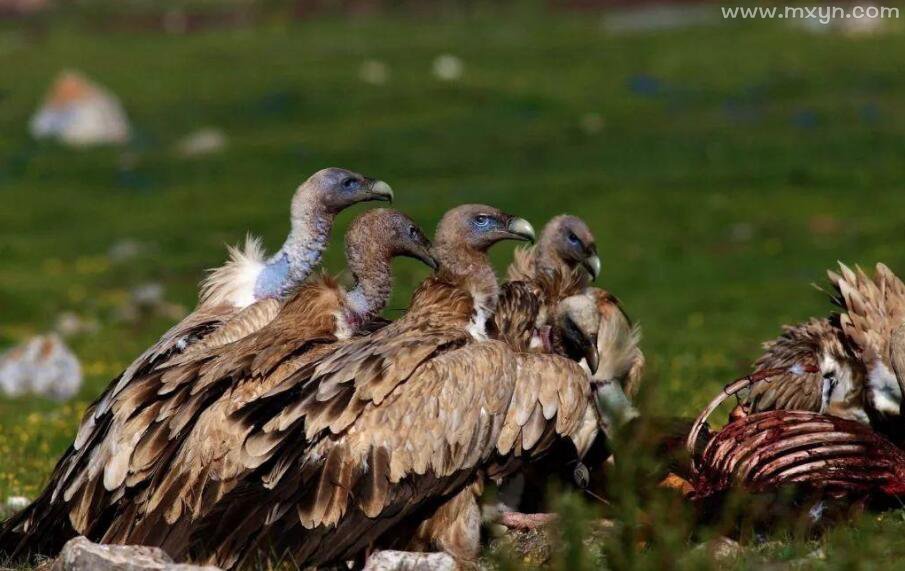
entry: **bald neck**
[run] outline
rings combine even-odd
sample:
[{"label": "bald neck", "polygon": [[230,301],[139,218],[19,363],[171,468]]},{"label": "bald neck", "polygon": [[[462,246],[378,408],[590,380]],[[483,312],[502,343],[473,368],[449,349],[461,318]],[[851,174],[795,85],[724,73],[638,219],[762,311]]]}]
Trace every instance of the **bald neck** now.
[{"label": "bald neck", "polygon": [[302,202],[297,196],[296,201],[302,204],[293,204],[293,213],[290,232],[281,249],[268,259],[256,282],[254,293],[256,300],[268,298],[283,298],[296,286],[302,283],[320,263],[323,251],[326,247],[333,224],[334,214],[326,209],[319,200],[314,199]]},{"label": "bald neck", "polygon": [[361,239],[347,240],[346,254],[348,267],[353,277],[354,283],[353,289],[346,296],[347,308],[363,323],[371,320],[384,309],[389,299],[392,288],[391,264],[392,254],[386,244],[363,235]]}]

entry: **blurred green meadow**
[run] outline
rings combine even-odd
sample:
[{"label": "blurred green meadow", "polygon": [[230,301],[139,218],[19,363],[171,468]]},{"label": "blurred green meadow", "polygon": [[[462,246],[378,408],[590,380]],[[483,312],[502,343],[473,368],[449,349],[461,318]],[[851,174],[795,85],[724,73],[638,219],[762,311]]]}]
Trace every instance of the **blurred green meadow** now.
[{"label": "blurred green meadow", "polygon": [[[86,380],[77,398],[64,404],[36,397],[0,398],[0,496],[36,496],[60,453],[69,445],[82,412],[109,381],[175,320],[155,313],[123,320],[120,309],[134,288],[149,283],[162,284],[166,301],[191,309],[204,269],[223,263],[226,244],[238,243],[248,231],[261,235],[272,252],[288,232],[288,201],[297,184],[324,166],[342,166],[389,181],[396,192],[397,204],[430,231],[446,209],[463,202],[486,202],[529,219],[539,228],[553,215],[564,211],[585,217],[596,234],[605,269],[599,284],[617,294],[643,329],[648,366],[643,400],[650,411],[692,415],[727,382],[747,371],[762,342],[778,334],[781,325],[828,312],[826,297],[811,287],[837,259],[869,266],[880,260],[905,273],[905,20],[894,21],[884,33],[862,36],[810,32],[778,22],[721,23],[653,32],[607,33],[600,13],[552,12],[535,2],[510,8],[479,7],[446,16],[397,14],[347,18],[333,13],[301,20],[272,16],[242,27],[173,35],[154,30],[111,31],[75,15],[0,23],[0,348],[53,328],[64,311],[98,324],[97,331],[66,338],[83,363]],[[133,141],[123,147],[76,150],[30,139],[27,124],[57,72],[77,68],[119,96],[134,127]],[[887,568],[891,558],[905,555],[904,510],[840,527],[818,541],[790,542],[777,538],[750,549],[739,567],[804,561],[805,568]],[[615,567],[695,567],[705,564],[680,525],[657,539],[622,546],[639,552]],[[220,129],[228,143],[220,153],[186,158],[176,149],[182,137],[205,126]],[[411,260],[399,260],[390,317],[398,314],[427,270]],[[341,232],[362,206],[341,215],[325,263],[330,272],[342,272]],[[431,72],[436,58],[446,53],[462,60],[462,77],[444,82]],[[561,568],[593,567],[594,555],[563,553]],[[123,242],[138,245],[135,255],[121,261],[109,253]],[[513,247],[504,244],[493,251],[502,274]],[[362,80],[363,69],[383,69],[384,82]],[[825,556],[800,559],[819,548]]]}]

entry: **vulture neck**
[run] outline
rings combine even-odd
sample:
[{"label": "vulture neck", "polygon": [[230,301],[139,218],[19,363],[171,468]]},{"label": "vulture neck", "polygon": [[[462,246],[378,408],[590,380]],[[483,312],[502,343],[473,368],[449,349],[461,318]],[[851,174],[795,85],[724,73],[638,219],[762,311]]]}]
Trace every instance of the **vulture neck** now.
[{"label": "vulture neck", "polygon": [[333,222],[333,215],[317,202],[311,201],[299,212],[293,214],[291,230],[281,249],[266,262],[255,284],[254,296],[256,300],[268,298],[282,298],[296,286],[304,281],[319,263],[329,237]]},{"label": "vulture neck", "polygon": [[383,310],[387,303],[392,289],[391,265],[391,256],[376,240],[370,239],[362,243],[348,244],[347,249],[347,263],[354,280],[354,287],[346,296],[346,303],[347,307],[359,324],[368,322]]},{"label": "vulture neck", "polygon": [[435,257],[441,262],[440,278],[467,291],[472,297],[474,309],[468,329],[473,338],[480,341],[487,340],[486,323],[495,310],[499,291],[499,284],[486,252],[460,245],[456,246],[439,242],[435,247]]}]

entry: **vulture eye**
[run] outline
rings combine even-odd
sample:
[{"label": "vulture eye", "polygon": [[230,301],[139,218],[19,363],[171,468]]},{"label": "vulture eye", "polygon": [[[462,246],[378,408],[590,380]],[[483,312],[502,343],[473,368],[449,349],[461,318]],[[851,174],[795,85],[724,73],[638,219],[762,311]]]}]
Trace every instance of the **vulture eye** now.
[{"label": "vulture eye", "polygon": [[352,190],[356,189],[359,185],[359,180],[350,177],[343,180],[341,184],[344,190]]},{"label": "vulture eye", "polygon": [[417,240],[419,238],[418,233],[419,235],[418,229],[414,226],[410,226],[408,231],[410,236],[413,240]]},{"label": "vulture eye", "polygon": [[570,231],[567,236],[567,240],[572,244],[574,245],[578,245],[580,244],[580,240],[577,236],[577,235]]},{"label": "vulture eye", "polygon": [[474,217],[473,222],[476,227],[480,229],[484,229],[490,226],[491,220],[490,216],[484,215],[478,215]]}]

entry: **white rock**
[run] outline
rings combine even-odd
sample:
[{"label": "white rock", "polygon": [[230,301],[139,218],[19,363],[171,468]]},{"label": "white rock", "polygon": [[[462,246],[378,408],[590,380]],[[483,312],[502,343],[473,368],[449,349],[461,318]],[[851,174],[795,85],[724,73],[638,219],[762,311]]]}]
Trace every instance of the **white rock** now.
[{"label": "white rock", "polygon": [[143,244],[135,240],[127,238],[116,242],[109,248],[107,255],[111,262],[117,263],[129,260],[141,254],[145,247]]},{"label": "white rock", "polygon": [[56,334],[36,336],[26,342],[7,351],[0,356],[0,388],[7,396],[18,396],[28,393],[36,394],[60,400],[69,398],[76,394],[82,384],[82,371],[78,359]]},{"label": "white rock", "polygon": [[55,323],[54,330],[64,337],[68,337],[83,334],[94,334],[101,328],[96,319],[84,319],[74,312],[66,311],[58,315]]},{"label": "white rock", "polygon": [[178,146],[178,153],[184,157],[194,157],[208,155],[217,153],[225,149],[227,145],[227,138],[224,132],[216,128],[209,127],[200,129],[189,134],[181,140]]},{"label": "white rock", "polygon": [[27,507],[31,500],[23,496],[9,496],[5,503],[6,507],[14,511],[19,511]]},{"label": "white rock", "polygon": [[444,54],[437,57],[433,63],[433,73],[435,77],[443,81],[455,81],[461,78],[464,72],[464,64],[461,59],[456,56],[449,54]]},{"label": "white rock", "polygon": [[375,553],[369,557],[363,571],[454,571],[458,568],[455,560],[449,555],[445,553],[425,553],[386,550]]},{"label": "white rock", "polygon": [[388,67],[384,62],[376,60],[367,60],[361,64],[359,71],[359,77],[363,82],[374,85],[384,85],[387,81],[389,77],[389,71]]},{"label": "white rock", "polygon": [[33,116],[30,123],[30,132],[36,139],[55,139],[70,146],[79,147],[126,142],[130,134],[130,126],[125,113],[118,99],[104,88],[93,83],[80,73],[73,71],[64,71],[59,75],[42,105]]},{"label": "white rock", "polygon": [[76,537],[66,543],[60,554],[51,567],[51,571],[219,571],[215,566],[200,566],[176,563],[162,549],[155,547],[138,546],[104,545],[94,543],[83,537]]}]

